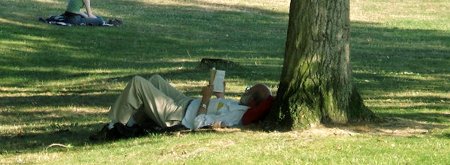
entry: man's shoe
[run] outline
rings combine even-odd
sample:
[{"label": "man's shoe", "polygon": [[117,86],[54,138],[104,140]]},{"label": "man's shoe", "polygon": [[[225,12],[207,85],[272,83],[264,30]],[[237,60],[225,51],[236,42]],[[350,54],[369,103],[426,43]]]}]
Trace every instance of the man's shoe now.
[{"label": "man's shoe", "polygon": [[179,125],[173,125],[175,126],[165,128],[165,131],[168,132],[175,132],[188,130],[190,130],[181,124],[177,124]]},{"label": "man's shoe", "polygon": [[109,20],[105,23],[110,24],[114,26],[117,26],[122,25],[122,21],[118,19],[111,19]]},{"label": "man's shoe", "polygon": [[115,123],[114,126],[114,128],[116,128],[118,133],[123,137],[128,138],[140,136],[144,135],[144,130],[136,124],[131,127],[126,126],[121,123]]},{"label": "man's shoe", "polygon": [[89,136],[89,139],[92,141],[97,141],[112,140],[120,138],[120,134],[118,132],[116,128],[110,129],[108,128],[108,124],[106,124],[100,131]]}]

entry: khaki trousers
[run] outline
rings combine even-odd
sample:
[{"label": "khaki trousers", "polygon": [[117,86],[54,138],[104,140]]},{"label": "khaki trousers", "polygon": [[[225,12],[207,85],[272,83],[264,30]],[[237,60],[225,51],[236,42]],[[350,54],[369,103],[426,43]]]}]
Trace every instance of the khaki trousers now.
[{"label": "khaki trousers", "polygon": [[141,114],[145,113],[150,119],[163,128],[170,127],[181,123],[188,105],[192,98],[186,96],[177,90],[159,75],[154,75],[148,80],[138,76],[133,77],[115,103],[109,111],[109,117],[113,123],[119,122],[126,124],[133,114]]}]

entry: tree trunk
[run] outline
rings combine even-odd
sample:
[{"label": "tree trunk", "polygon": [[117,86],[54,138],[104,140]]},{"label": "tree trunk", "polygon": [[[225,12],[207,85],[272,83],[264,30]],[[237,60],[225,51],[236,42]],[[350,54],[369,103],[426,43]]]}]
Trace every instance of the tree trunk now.
[{"label": "tree trunk", "polygon": [[268,118],[268,123],[277,124],[289,129],[306,128],[319,123],[346,123],[350,121],[367,120],[375,117],[373,113],[364,105],[362,100],[357,91],[352,85],[351,80],[351,73],[349,43],[350,31],[349,8],[349,0],[292,0],[290,5],[289,22],[285,53],[284,62],[277,97],[271,112]]}]

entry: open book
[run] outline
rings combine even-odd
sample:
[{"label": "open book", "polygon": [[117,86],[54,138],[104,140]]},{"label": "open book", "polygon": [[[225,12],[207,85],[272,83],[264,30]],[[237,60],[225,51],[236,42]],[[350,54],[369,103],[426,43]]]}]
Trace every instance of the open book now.
[{"label": "open book", "polygon": [[213,91],[216,92],[224,92],[225,89],[224,85],[225,71],[223,70],[215,70],[214,67],[211,71],[211,76],[210,85],[213,85]]}]

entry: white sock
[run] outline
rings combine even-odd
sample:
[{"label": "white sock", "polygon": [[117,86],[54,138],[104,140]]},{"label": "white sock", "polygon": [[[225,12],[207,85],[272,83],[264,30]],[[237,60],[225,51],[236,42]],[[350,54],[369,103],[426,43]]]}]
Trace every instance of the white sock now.
[{"label": "white sock", "polygon": [[133,117],[134,116],[131,116],[126,125],[126,126],[131,127],[136,124],[136,122]]}]

